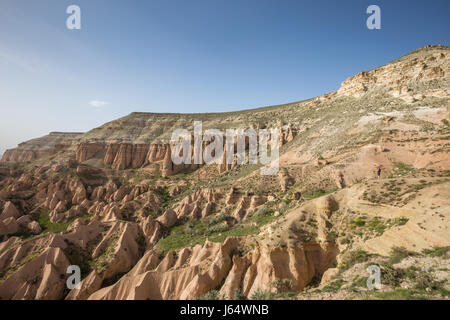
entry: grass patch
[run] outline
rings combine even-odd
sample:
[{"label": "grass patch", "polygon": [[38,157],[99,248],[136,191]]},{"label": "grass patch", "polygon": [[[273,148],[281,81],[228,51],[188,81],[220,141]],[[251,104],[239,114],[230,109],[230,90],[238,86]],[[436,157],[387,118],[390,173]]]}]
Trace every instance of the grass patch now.
[{"label": "grass patch", "polygon": [[315,190],[305,193],[304,197],[309,200],[312,199],[318,198],[327,194],[327,192],[323,189],[317,189],[319,190]]},{"label": "grass patch", "polygon": [[393,247],[391,251],[391,255],[388,261],[388,264],[391,265],[397,264],[407,257],[416,255],[416,253],[408,250],[402,247]]},{"label": "grass patch", "polygon": [[396,171],[399,176],[404,176],[409,174],[413,172],[414,170],[415,169],[411,166],[401,162],[396,162],[394,163],[395,167],[394,170]]},{"label": "grass patch", "polygon": [[120,232],[117,232],[111,236],[108,240],[108,243],[106,248],[102,254],[95,259],[88,259],[87,264],[93,269],[94,269],[100,274],[105,271],[108,265],[111,261],[114,256],[115,251],[117,244],[118,241],[120,237]]},{"label": "grass patch", "polygon": [[66,231],[69,225],[72,223],[73,219],[67,222],[61,223],[52,223],[50,220],[50,211],[45,211],[41,213],[40,213],[38,218],[38,222],[42,228],[42,232],[58,233]]},{"label": "grass patch", "polygon": [[212,290],[201,296],[196,299],[198,300],[220,300],[219,291],[217,290]]},{"label": "grass patch", "polygon": [[252,300],[269,300],[273,299],[274,294],[268,291],[263,291],[265,290],[258,289],[252,294],[251,299]]},{"label": "grass patch", "polygon": [[425,249],[421,252],[423,252],[423,254],[429,255],[435,257],[443,257],[447,255],[447,251],[448,253],[450,250],[450,246],[445,246],[447,247],[435,247],[432,249]]},{"label": "grass patch", "polygon": [[186,247],[204,243],[208,237],[208,239],[213,242],[224,242],[227,237],[236,237],[245,236],[258,233],[260,229],[256,226],[252,226],[247,224],[238,225],[232,228],[228,227],[219,216],[213,220],[209,220],[212,224],[208,223],[208,221],[191,221],[183,225],[174,227],[171,230],[170,234],[157,242],[156,248],[161,254],[165,254],[171,251]]},{"label": "grass patch", "polygon": [[271,222],[278,218],[274,216],[274,210],[270,209],[265,206],[262,206],[257,212],[257,213],[252,216],[248,221],[251,222],[256,222],[258,226],[262,226]]},{"label": "grass patch", "polygon": [[400,226],[405,225],[409,220],[408,218],[404,217],[398,217],[400,218],[396,218],[394,222],[395,225]]},{"label": "grass patch", "polygon": [[321,291],[324,292],[335,292],[339,291],[342,286],[344,283],[345,282],[341,279],[338,279],[326,285]]},{"label": "grass patch", "polygon": [[19,263],[11,267],[4,270],[3,273],[0,273],[0,279],[2,280],[6,280],[13,274],[29,262],[33,260],[41,254],[42,250],[38,250],[40,251],[34,252],[32,253],[27,256]]},{"label": "grass patch", "polygon": [[351,252],[345,261],[341,263],[338,267],[341,271],[343,271],[347,270],[357,263],[362,263],[368,261],[371,257],[376,256],[363,250],[357,250]]},{"label": "grass patch", "polygon": [[355,290],[358,288],[367,288],[367,283],[368,277],[362,277],[356,276],[353,280],[353,281],[350,287],[351,290]]},{"label": "grass patch", "polygon": [[429,300],[429,299],[426,294],[426,291],[414,289],[410,289],[396,288],[396,289],[392,291],[382,292],[375,293],[373,297],[384,300]]}]

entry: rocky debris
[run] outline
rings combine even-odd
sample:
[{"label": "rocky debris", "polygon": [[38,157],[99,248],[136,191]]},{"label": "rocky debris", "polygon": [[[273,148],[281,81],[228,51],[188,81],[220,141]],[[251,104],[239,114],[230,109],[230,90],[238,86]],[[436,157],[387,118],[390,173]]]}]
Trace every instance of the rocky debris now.
[{"label": "rocky debris", "polygon": [[41,233],[42,231],[42,229],[38,222],[34,221],[31,221],[27,226],[28,231],[33,235],[37,235]]},{"label": "rocky debris", "polygon": [[293,128],[291,124],[290,124],[285,127],[281,130],[279,145],[280,147],[293,140],[296,135],[297,131],[297,130]]}]

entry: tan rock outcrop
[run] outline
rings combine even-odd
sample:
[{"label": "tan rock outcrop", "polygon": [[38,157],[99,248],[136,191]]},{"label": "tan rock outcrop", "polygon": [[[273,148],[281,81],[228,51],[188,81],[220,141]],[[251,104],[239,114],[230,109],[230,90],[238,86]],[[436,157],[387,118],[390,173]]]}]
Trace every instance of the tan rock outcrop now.
[{"label": "tan rock outcrop", "polygon": [[340,272],[338,268],[329,268],[323,273],[320,284],[321,286],[332,281],[333,280],[338,276]]},{"label": "tan rock outcrop", "polygon": [[61,249],[57,248],[49,248],[41,253],[31,255],[25,258],[26,264],[4,281],[0,283],[0,297],[3,299],[38,299],[36,300],[45,299],[50,300],[63,298],[65,287],[66,270],[70,263],[69,262]]},{"label": "tan rock outcrop", "polygon": [[8,201],[4,206],[2,213],[0,215],[0,221],[2,221],[8,218],[12,217],[16,218],[16,219],[20,217],[20,213],[19,212],[15,206],[11,201]]},{"label": "tan rock outcrop", "polygon": [[165,211],[163,215],[162,215],[156,219],[160,224],[167,228],[169,228],[173,226],[177,221],[178,220],[177,215],[175,211],[171,209],[169,209]]},{"label": "tan rock outcrop", "polygon": [[78,145],[75,158],[76,158],[76,161],[81,162],[83,162],[92,158],[100,151],[104,149],[104,145],[103,144],[95,143],[82,143]]},{"label": "tan rock outcrop", "polygon": [[450,100],[447,104],[446,111],[446,117],[447,121],[450,121]]},{"label": "tan rock outcrop", "polygon": [[[189,261],[189,265],[184,268],[174,270],[168,266],[176,265],[175,259],[171,258],[171,262],[164,268],[165,272],[151,271],[147,271],[143,273],[137,274],[136,270],[132,270],[129,277],[124,277],[112,286],[101,289],[90,296],[89,299],[97,300],[110,299],[150,299],[154,300],[165,299],[193,299],[217,287],[227,274],[231,266],[232,261],[230,256],[231,252],[235,249],[238,243],[236,239],[228,239],[224,244],[207,242],[202,246],[197,246],[192,250],[192,254]],[[143,268],[140,265],[141,270],[147,270],[150,268]],[[207,258],[213,258],[211,261]]]}]

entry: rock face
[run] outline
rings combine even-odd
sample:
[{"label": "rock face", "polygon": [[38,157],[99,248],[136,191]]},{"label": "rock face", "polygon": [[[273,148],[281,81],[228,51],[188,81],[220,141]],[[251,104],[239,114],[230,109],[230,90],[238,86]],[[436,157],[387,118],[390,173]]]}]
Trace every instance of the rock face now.
[{"label": "rock face", "polygon": [[[423,82],[441,78],[445,78],[448,74],[448,69],[442,67],[441,62],[448,58],[449,52],[438,52],[429,55],[427,59],[413,58],[408,60],[408,55],[394,62],[368,72],[364,71],[344,81],[336,95],[350,96],[358,98],[376,87],[393,88],[392,94],[397,97],[408,92],[408,88],[404,86],[399,88],[399,85],[405,82],[405,78],[413,79],[418,82]],[[421,49],[424,51],[439,48],[439,46],[432,46]],[[404,101],[413,102],[414,98],[408,99]]]},{"label": "rock face", "polygon": [[54,148],[64,142],[67,142],[76,139],[82,135],[82,133],[70,133],[56,132],[52,132],[48,135],[40,138],[35,139],[19,144],[18,148],[5,151],[5,152],[0,162],[25,162],[34,160],[39,158],[52,152]]},{"label": "rock face", "polygon": [[450,100],[447,104],[446,111],[446,117],[447,121],[450,121]]},{"label": "rock face", "polygon": [[12,149],[5,151],[2,157],[1,162],[25,162],[35,160],[38,156],[36,152],[32,150]]},{"label": "rock face", "polygon": [[41,253],[32,254],[25,258],[28,262],[17,272],[13,274],[0,284],[0,297],[3,299],[26,299],[49,300],[60,299],[65,289],[65,282],[60,280],[66,278],[66,272],[69,262],[61,249],[57,248],[50,248]]},{"label": "rock face", "polygon": [[99,151],[103,149],[103,145],[101,144],[89,143],[82,143],[78,145],[78,146],[75,157],[78,162],[83,162],[90,159],[96,155]]},{"label": "rock face", "polygon": [[[242,290],[244,295],[249,295],[259,290],[273,290],[272,283],[277,279],[288,279],[292,281],[292,289],[296,290],[304,287],[317,273],[322,271],[334,258],[326,253],[318,246],[292,250],[280,249],[271,250],[264,248],[253,251],[242,257],[233,254],[239,243],[239,238],[229,238],[223,244],[207,242],[203,245],[184,249],[176,256],[171,252],[160,263],[153,251],[147,252],[129,273],[115,284],[92,293],[88,298],[93,300],[106,299],[194,299],[214,289],[223,281],[221,293],[227,297],[232,299],[235,290]],[[91,283],[91,276],[85,279]],[[77,298],[71,293],[69,298]]]}]

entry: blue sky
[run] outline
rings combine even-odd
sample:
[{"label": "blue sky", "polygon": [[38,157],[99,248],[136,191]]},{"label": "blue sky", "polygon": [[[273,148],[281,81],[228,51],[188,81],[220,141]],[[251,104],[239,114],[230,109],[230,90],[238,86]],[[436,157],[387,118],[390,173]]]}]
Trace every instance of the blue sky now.
[{"label": "blue sky", "polygon": [[[0,153],[22,141],[41,136],[51,131],[85,131],[134,111],[161,112],[208,112],[229,111],[302,100],[337,89],[342,81],[358,72],[379,66],[427,44],[450,44],[450,1],[318,0],[314,1],[286,0],[91,0],[0,0]],[[66,25],[66,8],[73,3],[81,7],[82,30],[67,30]],[[375,3],[381,7],[381,30],[367,30],[366,25],[366,7]]]}]

